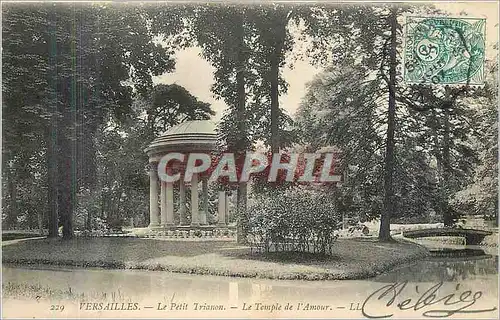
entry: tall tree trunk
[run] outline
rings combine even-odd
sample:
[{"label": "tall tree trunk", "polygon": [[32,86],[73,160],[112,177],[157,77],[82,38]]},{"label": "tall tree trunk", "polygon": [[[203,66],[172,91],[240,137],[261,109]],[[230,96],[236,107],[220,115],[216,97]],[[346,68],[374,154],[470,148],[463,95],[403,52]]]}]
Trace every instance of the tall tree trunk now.
[{"label": "tall tree trunk", "polygon": [[280,143],[279,140],[279,54],[280,56],[279,39],[275,47],[274,52],[271,57],[270,66],[270,74],[271,106],[271,151],[273,154],[279,152]]},{"label": "tall tree trunk", "polygon": [[432,122],[430,123],[430,127],[432,131],[435,157],[436,159],[436,170],[437,168],[436,182],[438,187],[439,199],[435,207],[436,213],[444,218],[446,209],[446,205],[444,188],[443,165],[443,148],[441,147],[441,143],[439,139],[439,131],[441,124],[439,120],[437,111],[435,109],[431,109],[431,115],[430,115]]},{"label": "tall tree trunk", "polygon": [[60,166],[58,205],[62,227],[63,239],[71,239],[73,236],[73,210],[75,209],[76,195],[76,182],[74,168],[76,165],[72,153],[72,142],[66,137],[61,137],[60,142],[61,149],[67,151],[59,154]]},{"label": "tall tree trunk", "polygon": [[58,189],[57,185],[58,179],[58,146],[57,142],[58,136],[58,117],[57,113],[58,109],[58,81],[59,79],[57,67],[57,38],[55,13],[52,13],[49,27],[50,35],[49,76],[50,87],[52,95],[50,103],[50,110],[51,118],[48,123],[47,142],[46,160],[47,172],[47,212],[48,238],[56,238],[59,236],[58,229]]},{"label": "tall tree trunk", "polygon": [[56,141],[57,137],[57,127],[56,121],[58,120],[53,119],[50,124],[49,135],[48,133],[47,142],[46,162],[47,168],[47,202],[48,234],[48,238],[58,238],[58,192],[57,188],[58,174],[57,143]]},{"label": "tall tree trunk", "polygon": [[243,182],[238,185],[237,196],[237,209],[238,213],[237,218],[237,243],[242,244],[246,244],[247,242],[248,225],[247,206],[247,182]]},{"label": "tall tree trunk", "polygon": [[[16,227],[17,221],[17,217],[19,213],[19,208],[17,204],[17,190],[15,178],[16,174],[16,168],[15,164],[13,168],[8,168],[6,171],[8,175],[7,178],[7,187],[9,191],[9,199],[8,206],[9,210],[7,212],[7,218],[5,221],[5,225],[6,229],[12,229]],[[5,205],[5,197],[3,200]]]},{"label": "tall tree trunk", "polygon": [[280,115],[279,102],[279,88],[280,62],[283,58],[283,50],[286,34],[286,27],[291,14],[287,14],[286,12],[277,12],[274,18],[278,20],[278,26],[273,30],[275,33],[273,51],[270,58],[270,70],[271,116],[271,153],[279,153],[281,143],[280,140],[279,124],[280,120],[279,115]]},{"label": "tall tree trunk", "polygon": [[93,218],[91,212],[93,211],[89,210],[87,212],[87,216],[85,222],[85,230],[92,231],[92,222]]},{"label": "tall tree trunk", "polygon": [[388,85],[389,89],[388,110],[388,117],[386,143],[385,167],[384,176],[384,205],[380,223],[379,240],[382,241],[388,241],[392,240],[390,233],[390,222],[391,216],[394,210],[394,191],[393,187],[394,157],[395,139],[394,141],[395,124],[396,102],[396,93],[395,89],[396,83],[396,55],[397,15],[397,9],[393,7],[392,10],[389,22],[391,27],[389,58],[389,81]]},{"label": "tall tree trunk", "polygon": [[449,203],[450,187],[450,175],[451,171],[450,154],[450,129],[449,114],[449,110],[450,109],[446,108],[442,111],[444,112],[443,127],[442,158],[443,156],[442,163],[443,177],[441,186],[443,194],[443,207],[442,209],[444,226],[449,227],[453,226],[455,221],[455,217],[451,210]]},{"label": "tall tree trunk", "polygon": [[78,32],[76,22],[75,12],[73,10],[71,40],[70,44],[71,50],[71,75],[62,81],[67,85],[63,85],[64,95],[64,103],[60,105],[64,123],[63,124],[64,135],[60,135],[59,143],[62,151],[59,155],[61,163],[60,168],[61,172],[59,184],[61,191],[58,198],[62,227],[63,239],[67,240],[73,238],[74,234],[73,227],[73,212],[76,207],[77,183],[77,143],[79,138],[76,131],[77,121],[77,107],[79,102],[78,89],[79,70],[77,67],[77,36]]},{"label": "tall tree trunk", "polygon": [[[237,95],[237,109],[238,137],[239,137],[236,149],[238,153],[246,151],[247,147],[247,136],[245,104],[246,100],[245,83],[245,78],[244,74],[246,61],[244,38],[244,12],[241,13],[241,20],[237,32],[238,54],[237,59],[238,59],[236,79]],[[242,182],[238,184],[237,195],[237,242],[242,244],[247,242],[247,229],[248,225],[247,208],[247,182]]]},{"label": "tall tree trunk", "polygon": [[63,239],[67,240],[73,238],[73,212],[76,207],[77,181],[77,160],[76,155],[77,148],[76,121],[77,87],[75,72],[75,62],[74,59],[72,63],[73,71],[73,75],[63,80],[67,85],[63,85],[63,89],[69,87],[69,90],[64,92],[64,102],[59,105],[62,116],[62,123],[60,133],[58,137],[58,145],[61,151],[58,155],[59,165],[58,171],[59,175],[58,183],[59,187],[58,202],[58,206],[62,227]]},{"label": "tall tree trunk", "polygon": [[12,229],[16,227],[18,215],[17,191],[15,178],[16,172],[15,167],[7,169],[8,174],[7,181],[9,196],[9,203],[8,207],[6,223],[5,224],[7,229]]},{"label": "tall tree trunk", "polygon": [[44,234],[43,225],[43,211],[37,211],[37,222],[38,228],[40,235],[42,235]]}]

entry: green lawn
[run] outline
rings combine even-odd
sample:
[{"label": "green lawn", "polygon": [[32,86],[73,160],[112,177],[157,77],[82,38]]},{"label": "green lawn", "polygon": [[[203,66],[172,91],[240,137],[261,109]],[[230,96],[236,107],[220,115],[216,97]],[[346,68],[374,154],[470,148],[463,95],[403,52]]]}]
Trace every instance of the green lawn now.
[{"label": "green lawn", "polygon": [[133,238],[77,238],[69,241],[41,239],[24,241],[3,246],[3,263],[67,265],[68,266],[160,270],[175,272],[278,279],[299,279],[314,280],[337,279],[356,279],[370,277],[390,269],[398,265],[427,256],[427,250],[420,246],[408,243],[379,243],[374,240],[364,239],[341,239],[337,241],[335,252],[330,256],[295,253],[285,253],[251,254],[250,248],[226,241],[205,241],[191,242]]},{"label": "green lawn", "polygon": [[31,238],[35,237],[39,237],[42,236],[38,233],[32,233],[14,232],[2,232],[2,241],[7,241],[21,239]]}]

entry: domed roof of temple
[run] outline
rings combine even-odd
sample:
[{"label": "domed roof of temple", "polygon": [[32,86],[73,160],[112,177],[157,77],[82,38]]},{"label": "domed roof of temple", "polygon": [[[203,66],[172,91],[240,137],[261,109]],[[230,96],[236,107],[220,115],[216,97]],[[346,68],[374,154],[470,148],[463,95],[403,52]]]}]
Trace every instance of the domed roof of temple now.
[{"label": "domed roof of temple", "polygon": [[194,152],[209,152],[215,150],[217,141],[216,124],[210,120],[195,120],[181,123],[170,128],[163,134],[157,138],[144,150],[150,158],[150,161],[158,160],[157,158],[169,152],[177,152],[181,153]]},{"label": "domed roof of temple", "polygon": [[196,120],[192,121],[189,121],[181,123],[172,127],[165,132],[162,136],[166,136],[184,134],[216,134],[216,125],[213,121],[209,120]]}]

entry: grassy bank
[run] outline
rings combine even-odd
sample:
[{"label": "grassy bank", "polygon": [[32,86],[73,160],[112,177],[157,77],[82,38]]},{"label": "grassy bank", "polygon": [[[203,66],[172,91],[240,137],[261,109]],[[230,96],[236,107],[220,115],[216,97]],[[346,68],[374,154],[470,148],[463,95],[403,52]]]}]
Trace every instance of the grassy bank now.
[{"label": "grassy bank", "polygon": [[357,279],[370,277],[389,270],[398,265],[427,256],[427,250],[420,246],[409,243],[380,243],[370,239],[342,239],[337,242],[333,256],[322,256],[310,254],[286,253],[251,254],[250,248],[226,241],[190,242],[132,238],[78,238],[70,241],[40,239],[21,242],[3,246],[3,263],[9,263],[26,265],[31,264],[43,264],[67,266],[158,270],[184,273],[280,279],[324,280],[329,279]]},{"label": "grassy bank", "polygon": [[9,241],[14,240],[31,238],[43,236],[41,234],[37,233],[32,233],[24,232],[26,233],[20,232],[6,232],[2,231],[2,241]]}]

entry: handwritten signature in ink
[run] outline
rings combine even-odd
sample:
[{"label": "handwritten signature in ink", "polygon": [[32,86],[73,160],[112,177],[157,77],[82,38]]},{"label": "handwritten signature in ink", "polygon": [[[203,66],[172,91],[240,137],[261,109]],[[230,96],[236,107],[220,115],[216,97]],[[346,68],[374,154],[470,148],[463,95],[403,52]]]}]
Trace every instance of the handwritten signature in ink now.
[{"label": "handwritten signature in ink", "polygon": [[[472,292],[471,290],[459,291],[460,283],[455,286],[455,292],[447,294],[439,293],[442,286],[443,282],[436,283],[422,293],[418,299],[407,298],[403,296],[408,293],[409,288],[408,281],[392,283],[384,286],[371,293],[364,301],[362,307],[362,312],[365,317],[370,318],[391,318],[393,314],[380,307],[380,303],[385,303],[385,307],[391,307],[396,308],[402,311],[406,310],[423,311],[422,315],[426,317],[443,318],[462,313],[472,314],[495,311],[498,308],[494,307],[487,309],[470,309],[484,294],[480,291]],[[419,294],[419,289],[417,284],[414,290]],[[428,310],[432,305],[433,309]]]}]

